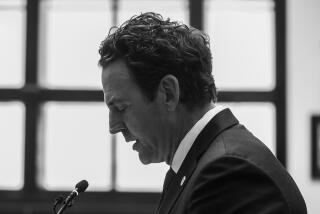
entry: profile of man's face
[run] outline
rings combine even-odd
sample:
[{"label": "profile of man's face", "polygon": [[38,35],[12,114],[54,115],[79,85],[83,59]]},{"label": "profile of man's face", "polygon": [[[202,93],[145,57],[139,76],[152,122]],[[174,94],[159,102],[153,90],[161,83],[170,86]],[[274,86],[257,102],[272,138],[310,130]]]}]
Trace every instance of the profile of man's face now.
[{"label": "profile of man's face", "polygon": [[102,82],[105,101],[109,109],[109,124],[110,132],[113,134],[121,132],[127,142],[131,141],[135,141],[132,148],[139,153],[139,157],[142,163],[146,164],[153,163],[162,162],[167,154],[165,154],[164,143],[161,135],[161,131],[165,125],[162,121],[163,114],[161,110],[161,106],[157,100],[150,102],[145,96],[132,77],[129,69],[123,60],[116,60],[103,69],[101,78]]}]

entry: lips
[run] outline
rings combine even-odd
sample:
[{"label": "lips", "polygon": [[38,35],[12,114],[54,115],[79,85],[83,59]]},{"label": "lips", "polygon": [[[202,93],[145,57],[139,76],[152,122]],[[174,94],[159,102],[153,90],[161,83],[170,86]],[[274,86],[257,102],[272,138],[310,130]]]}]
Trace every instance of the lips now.
[{"label": "lips", "polygon": [[136,151],[138,151],[140,143],[140,141],[139,140],[135,140],[137,141],[133,144],[132,149]]},{"label": "lips", "polygon": [[138,151],[141,145],[140,141],[132,135],[128,129],[125,129],[121,130],[122,134],[125,139],[126,143],[127,142],[135,141],[132,147],[132,149]]}]

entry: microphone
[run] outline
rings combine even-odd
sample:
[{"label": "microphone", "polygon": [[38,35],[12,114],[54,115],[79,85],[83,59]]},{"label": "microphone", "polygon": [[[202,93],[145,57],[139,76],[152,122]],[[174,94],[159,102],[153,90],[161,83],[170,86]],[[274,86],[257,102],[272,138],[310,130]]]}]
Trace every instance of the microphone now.
[{"label": "microphone", "polygon": [[82,180],[76,184],[75,189],[69,194],[65,200],[64,199],[63,205],[57,213],[57,214],[61,214],[66,208],[72,206],[72,203],[75,198],[76,197],[81,193],[85,191],[87,188],[89,184],[88,183],[86,180]]},{"label": "microphone", "polygon": [[83,180],[81,181],[76,184],[75,188],[69,195],[64,202],[65,204],[69,204],[75,197],[79,195],[79,193],[80,193],[84,192],[87,188],[88,186],[88,182],[85,180]]}]

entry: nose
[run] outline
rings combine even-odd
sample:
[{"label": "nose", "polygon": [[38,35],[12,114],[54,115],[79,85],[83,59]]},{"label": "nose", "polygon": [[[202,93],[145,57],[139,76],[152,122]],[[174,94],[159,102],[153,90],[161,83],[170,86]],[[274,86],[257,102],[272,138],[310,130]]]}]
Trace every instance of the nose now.
[{"label": "nose", "polygon": [[109,131],[111,134],[115,134],[122,131],[126,129],[126,128],[122,120],[120,115],[112,111],[110,111],[109,114]]}]

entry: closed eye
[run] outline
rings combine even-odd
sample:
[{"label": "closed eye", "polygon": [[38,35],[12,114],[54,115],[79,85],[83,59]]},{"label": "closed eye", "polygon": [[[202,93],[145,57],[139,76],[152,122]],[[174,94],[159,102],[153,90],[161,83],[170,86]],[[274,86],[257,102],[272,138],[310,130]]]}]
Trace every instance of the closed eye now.
[{"label": "closed eye", "polygon": [[123,106],[119,106],[117,107],[116,107],[119,112],[124,112],[126,109],[127,108]]},{"label": "closed eye", "polygon": [[113,105],[112,106],[108,106],[108,107],[110,111],[111,112],[116,113],[120,113],[124,111],[125,111],[125,107],[121,106],[117,106]]}]

